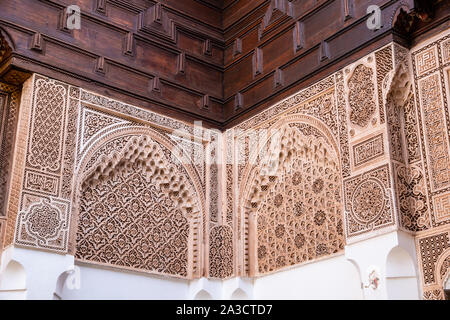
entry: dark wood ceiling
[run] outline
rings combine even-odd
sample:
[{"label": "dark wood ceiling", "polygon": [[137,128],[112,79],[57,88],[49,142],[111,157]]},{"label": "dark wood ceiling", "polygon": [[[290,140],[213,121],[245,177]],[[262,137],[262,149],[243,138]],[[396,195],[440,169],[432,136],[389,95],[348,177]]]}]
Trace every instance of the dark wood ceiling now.
[{"label": "dark wood ceiling", "polygon": [[[335,71],[358,58],[391,41],[396,41],[407,45],[422,33],[438,26],[448,25],[449,1],[386,0],[162,0],[158,2],[145,0],[0,0],[0,29],[4,43],[9,44],[10,50],[0,57],[0,77],[5,81],[20,83],[24,81],[27,73],[36,72],[186,121],[203,120],[207,126],[225,128],[237,123],[288,95]],[[82,9],[81,30],[67,30],[65,7],[75,3]],[[382,8],[383,28],[377,31],[366,28],[367,8],[371,3]]]}]

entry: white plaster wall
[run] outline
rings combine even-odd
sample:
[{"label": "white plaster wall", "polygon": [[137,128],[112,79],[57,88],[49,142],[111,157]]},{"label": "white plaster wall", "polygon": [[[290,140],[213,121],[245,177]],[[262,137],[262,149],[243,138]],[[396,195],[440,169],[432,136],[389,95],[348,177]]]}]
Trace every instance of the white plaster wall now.
[{"label": "white plaster wall", "polygon": [[[401,231],[395,231],[384,234],[352,244],[347,245],[345,249],[345,254],[347,258],[355,263],[361,272],[364,285],[364,298],[370,300],[405,299],[418,299],[420,295],[417,276],[418,272],[414,238],[413,236]],[[377,290],[367,286],[369,282],[369,275],[374,269],[379,279]],[[389,253],[399,250],[395,248],[400,248],[401,256],[399,259],[398,252],[392,255]]]},{"label": "white plaster wall", "polygon": [[[0,268],[0,299],[60,299],[203,299],[207,298],[218,299],[390,299],[418,299],[419,293],[414,242],[411,235],[400,232],[392,232],[346,246],[344,255],[332,257],[253,279],[243,278],[235,278],[224,280],[202,278],[191,281],[83,264],[74,266],[73,256],[50,253],[44,251],[11,247],[3,252]],[[10,261],[15,263],[9,266],[21,266],[25,275],[24,280],[11,285],[4,278]],[[372,268],[376,268],[380,284],[376,290],[370,287],[361,288],[361,282],[368,285],[368,275]],[[74,269],[79,272],[79,282],[73,282]],[[73,288],[74,283],[79,285],[79,289]]]},{"label": "white plaster wall", "polygon": [[388,299],[403,300],[419,300],[419,286],[418,279],[416,276],[414,261],[406,250],[398,246],[391,250],[387,258],[386,265],[386,287],[388,295]]},{"label": "white plaster wall", "polygon": [[187,299],[189,282],[185,280],[162,277],[134,272],[130,272],[103,268],[89,265],[78,265],[80,272],[80,289],[68,289],[67,282],[59,294],[63,300],[68,299],[97,300],[95,299],[116,299],[120,300],[133,299]]},{"label": "white plaster wall", "polygon": [[26,299],[27,295],[26,288],[26,274],[25,270],[22,265],[18,262],[12,259],[13,248],[10,247],[2,253],[0,269],[0,300],[22,300]]},{"label": "white plaster wall", "polygon": [[[6,288],[6,291],[2,291],[1,299],[14,299],[25,298],[30,300],[39,299],[52,299],[58,277],[62,273],[73,268],[73,256],[53,253],[40,250],[31,249],[27,249],[11,246],[4,253],[2,257],[2,265],[0,271],[0,279],[8,275],[8,265],[12,261],[20,265],[23,270],[25,279],[19,287],[10,288]],[[18,291],[13,291],[17,289],[24,290],[22,294]],[[23,288],[23,283],[26,287]]]},{"label": "white plaster wall", "polygon": [[201,278],[190,281],[188,299],[199,300],[205,300],[209,299],[218,300],[227,300],[231,299],[236,300],[251,300],[253,297],[253,280],[248,278],[234,277],[236,278],[225,279],[227,280]]},{"label": "white plaster wall", "polygon": [[361,288],[360,277],[358,271],[354,265],[342,255],[304,265],[255,279],[254,282],[254,299],[363,299],[363,293]]}]

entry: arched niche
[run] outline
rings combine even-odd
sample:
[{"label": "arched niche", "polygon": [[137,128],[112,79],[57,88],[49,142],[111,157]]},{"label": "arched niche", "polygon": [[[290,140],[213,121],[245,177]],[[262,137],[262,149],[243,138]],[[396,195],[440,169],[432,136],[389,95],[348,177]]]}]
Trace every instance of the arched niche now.
[{"label": "arched niche", "polygon": [[81,277],[80,270],[76,265],[75,268],[71,270],[68,270],[60,274],[57,280],[55,289],[53,297],[53,300],[65,300],[67,295],[67,290],[77,290],[81,288]]},{"label": "arched niche", "polygon": [[[338,146],[330,130],[322,121],[308,115],[298,114],[284,118],[269,129],[267,142],[250,155],[250,163],[244,171],[240,189],[243,195],[240,199],[242,214],[244,218],[244,263],[247,267],[247,275],[252,276],[273,272],[342,251],[345,243],[343,224],[342,187]],[[278,212],[272,216],[272,211]]]},{"label": "arched niche", "polygon": [[237,288],[232,294],[230,298],[232,300],[248,300],[249,298],[249,297],[245,291],[240,288]]},{"label": "arched niche", "polygon": [[183,154],[173,152],[177,148],[162,135],[150,128],[129,126],[107,134],[89,147],[83,156],[77,169],[75,211],[71,234],[71,249],[75,254],[77,260],[107,266],[183,278],[192,278],[200,274],[200,265],[199,250],[193,250],[201,246],[201,227],[205,201],[199,178],[189,159]]},{"label": "arched niche", "polygon": [[5,269],[1,275],[0,280],[0,300],[5,299],[16,299],[14,300],[26,299],[26,273],[24,267],[18,262],[12,259],[8,264]]},{"label": "arched niche", "polygon": [[419,292],[418,279],[414,261],[406,250],[398,246],[390,251],[387,257],[386,264],[386,286],[388,299],[399,300],[415,300],[419,299]]},{"label": "arched niche", "polygon": [[203,289],[202,289],[195,295],[194,300],[213,300],[213,299],[210,293]]}]

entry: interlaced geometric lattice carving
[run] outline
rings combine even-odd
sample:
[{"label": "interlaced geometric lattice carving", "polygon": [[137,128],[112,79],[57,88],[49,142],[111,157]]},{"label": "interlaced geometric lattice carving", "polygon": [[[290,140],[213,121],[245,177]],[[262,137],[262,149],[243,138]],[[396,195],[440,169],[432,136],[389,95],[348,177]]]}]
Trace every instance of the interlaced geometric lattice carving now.
[{"label": "interlaced geometric lattice carving", "polygon": [[222,278],[230,277],[233,273],[233,263],[234,259],[233,250],[233,235],[232,230],[229,226],[223,225],[221,226],[213,227],[210,232],[210,236],[209,241],[210,241],[209,252],[209,262],[210,266],[209,277]]},{"label": "interlaced geometric lattice carving", "polygon": [[342,222],[342,215],[340,189],[340,177],[337,156],[334,150],[326,141],[323,136],[305,136],[303,132],[316,132],[316,130],[304,130],[304,124],[300,130],[294,125],[288,128],[284,127],[280,131],[281,142],[279,150],[268,149],[268,158],[261,161],[262,166],[253,180],[251,192],[249,196],[248,210],[254,211],[257,218],[257,264],[259,273],[265,273],[318,258],[341,251],[345,243]]},{"label": "interlaced geometric lattice carving", "polygon": [[79,230],[77,236],[77,258],[85,260],[145,270],[182,276],[187,277],[187,262],[189,225],[187,220],[165,193],[156,187],[146,175],[145,164],[139,161],[132,164],[128,163],[121,163],[106,177],[97,183],[85,185],[81,196]]},{"label": "interlaced geometric lattice carving", "polygon": [[424,79],[419,82],[420,94],[422,101],[423,119],[426,139],[425,141],[428,151],[433,190],[439,189],[450,185],[450,157],[448,141],[448,131],[446,131],[445,116],[445,112],[443,108],[442,93],[439,74],[434,74],[429,77]]},{"label": "interlaced geometric lattice carving", "polygon": [[189,277],[188,261],[190,226],[190,216],[197,211],[197,203],[191,199],[195,194],[190,189],[186,178],[170,160],[170,153],[166,153],[163,146],[145,136],[130,138],[129,144],[111,160],[101,163],[83,184],[80,199],[80,217],[77,236],[77,246],[76,257],[84,260],[130,268],[155,273],[168,274],[183,277]]},{"label": "interlaced geometric lattice carving", "polygon": [[37,169],[54,173],[58,172],[61,168],[62,137],[65,120],[65,112],[67,89],[65,86],[41,79],[36,80],[35,88],[33,114],[34,115],[31,128],[28,157],[28,165]]}]

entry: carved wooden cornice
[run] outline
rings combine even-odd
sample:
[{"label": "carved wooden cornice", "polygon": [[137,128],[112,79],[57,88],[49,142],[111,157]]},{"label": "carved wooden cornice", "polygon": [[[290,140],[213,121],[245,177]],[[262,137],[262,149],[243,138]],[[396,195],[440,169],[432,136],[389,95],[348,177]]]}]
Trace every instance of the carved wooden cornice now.
[{"label": "carved wooden cornice", "polygon": [[[215,0],[151,1],[95,0],[81,8],[82,30],[65,30],[60,21],[65,15],[65,2],[58,0],[17,0],[14,4],[2,3],[0,13],[0,28],[2,32],[0,58],[0,79],[17,85],[26,80],[29,74],[35,72],[145,107],[189,121],[197,119],[204,120],[206,126],[225,128],[238,123],[294,92],[336,71],[360,56],[393,41],[400,41],[404,46],[420,32],[445,21],[445,13],[450,11],[449,5],[443,0],[425,1],[417,0],[387,1],[380,3],[384,24],[383,28],[375,32],[367,29],[365,7],[370,1],[356,3],[351,0],[321,0],[313,3],[296,0],[219,1]],[[49,19],[44,23],[36,18],[30,19],[29,11],[39,11]],[[5,39],[5,34],[11,35],[11,39]]]}]

